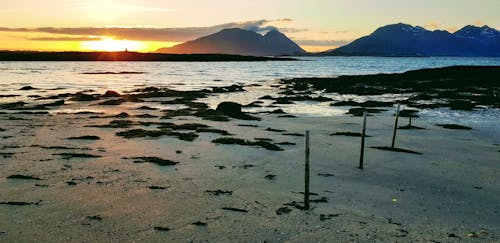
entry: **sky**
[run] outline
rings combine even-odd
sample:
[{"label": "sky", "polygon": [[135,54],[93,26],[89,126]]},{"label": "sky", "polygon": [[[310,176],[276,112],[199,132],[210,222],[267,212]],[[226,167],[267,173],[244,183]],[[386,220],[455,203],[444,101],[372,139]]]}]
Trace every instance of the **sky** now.
[{"label": "sky", "polygon": [[167,47],[213,33],[225,28],[238,27],[263,33],[273,28],[277,28],[308,51],[323,51],[346,44],[355,39],[369,34],[379,27],[400,22],[424,27],[431,30],[444,29],[453,32],[466,25],[486,25],[500,30],[500,19],[497,14],[500,9],[500,0],[308,0],[256,0],[248,1],[226,0],[184,0],[180,1],[160,0],[16,0],[0,0],[0,50],[40,50],[63,51],[120,50],[126,49],[147,52],[163,47]]}]

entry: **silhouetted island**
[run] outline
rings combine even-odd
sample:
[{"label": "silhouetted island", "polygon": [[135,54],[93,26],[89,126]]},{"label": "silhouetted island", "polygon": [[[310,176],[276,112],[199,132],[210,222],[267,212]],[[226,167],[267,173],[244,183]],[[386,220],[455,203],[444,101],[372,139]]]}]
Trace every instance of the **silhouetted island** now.
[{"label": "silhouetted island", "polygon": [[131,52],[127,51],[119,52],[47,52],[25,51],[0,51],[0,61],[159,61],[182,62],[207,62],[230,61],[291,61],[297,59],[289,58],[266,57],[248,56],[237,55],[217,54],[172,54],[150,53]]}]

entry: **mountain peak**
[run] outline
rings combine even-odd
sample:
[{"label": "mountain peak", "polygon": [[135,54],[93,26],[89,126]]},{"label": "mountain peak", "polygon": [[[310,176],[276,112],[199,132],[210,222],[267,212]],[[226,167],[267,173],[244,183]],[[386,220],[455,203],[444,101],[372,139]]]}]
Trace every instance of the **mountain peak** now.
[{"label": "mountain peak", "polygon": [[270,56],[291,55],[302,54],[307,53],[285,35],[277,30],[272,30],[264,35],[259,34],[253,31],[237,28],[231,28],[227,29],[224,29],[216,33],[183,43],[170,48],[160,48],[156,52],[178,54],[206,54],[210,53],[225,54],[253,55],[258,56]]},{"label": "mountain peak", "polygon": [[480,26],[482,27],[471,25],[467,25],[454,33],[454,35],[464,38],[479,38],[483,37],[490,38],[500,38],[500,32],[497,30],[486,25]]}]

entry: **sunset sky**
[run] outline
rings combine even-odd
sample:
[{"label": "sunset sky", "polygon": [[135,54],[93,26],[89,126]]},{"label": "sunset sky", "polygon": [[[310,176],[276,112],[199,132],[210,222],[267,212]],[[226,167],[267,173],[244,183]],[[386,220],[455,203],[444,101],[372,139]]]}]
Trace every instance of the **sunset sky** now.
[{"label": "sunset sky", "polygon": [[39,1],[17,0],[2,0],[0,11],[0,50],[118,50],[153,51],[161,47],[169,46],[216,32],[224,28],[237,27],[263,32],[273,27],[277,28],[308,51],[321,51],[345,44],[357,38],[371,33],[378,27],[389,24],[401,22],[424,27],[430,29],[446,29],[452,32],[468,24],[485,25],[499,29],[500,21],[498,14],[500,7],[500,0],[307,0],[255,0],[251,1],[217,0],[208,1],[196,0],[171,1],[163,0],[49,0]]}]

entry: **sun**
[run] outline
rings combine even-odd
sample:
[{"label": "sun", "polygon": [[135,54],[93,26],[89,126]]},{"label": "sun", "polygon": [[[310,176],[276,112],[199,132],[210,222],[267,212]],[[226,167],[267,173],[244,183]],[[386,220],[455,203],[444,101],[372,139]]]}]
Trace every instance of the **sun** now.
[{"label": "sun", "polygon": [[121,40],[116,40],[112,38],[106,38],[101,40],[95,41],[88,41],[82,42],[82,49],[86,50],[97,51],[123,51],[127,50],[132,51],[136,51],[144,49],[145,47],[143,43],[137,41]]}]

